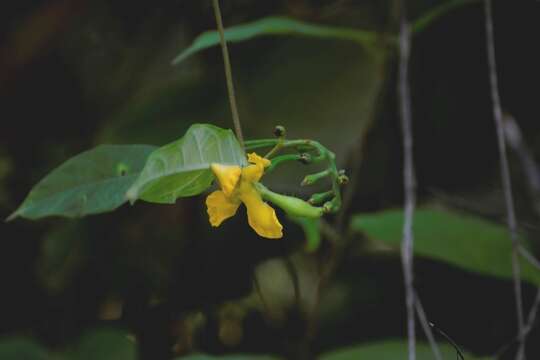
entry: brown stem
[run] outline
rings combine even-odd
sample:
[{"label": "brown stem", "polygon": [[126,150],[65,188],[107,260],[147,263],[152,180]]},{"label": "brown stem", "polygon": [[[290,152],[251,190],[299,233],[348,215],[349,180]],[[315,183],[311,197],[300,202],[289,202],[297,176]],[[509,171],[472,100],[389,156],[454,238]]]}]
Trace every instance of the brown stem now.
[{"label": "brown stem", "polygon": [[213,4],[214,12],[218,29],[223,56],[224,65],[229,101],[236,135],[241,146],[244,148],[244,142],[240,120],[237,106],[234,85],[231,66],[229,54],[224,32],[224,28],[219,4],[219,0],[213,0]]}]

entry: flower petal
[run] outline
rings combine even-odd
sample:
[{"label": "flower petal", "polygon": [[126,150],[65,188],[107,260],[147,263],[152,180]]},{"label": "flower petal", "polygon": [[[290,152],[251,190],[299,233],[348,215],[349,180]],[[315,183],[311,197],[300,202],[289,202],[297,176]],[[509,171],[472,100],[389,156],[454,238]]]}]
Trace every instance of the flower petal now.
[{"label": "flower petal", "polygon": [[216,163],[211,163],[211,169],[214,174],[218,180],[221,188],[226,196],[230,196],[234,190],[242,172],[242,169],[238,166],[225,165]]},{"label": "flower petal", "polygon": [[243,182],[241,185],[240,194],[240,198],[247,208],[248,222],[252,228],[256,231],[256,233],[263,237],[273,239],[281,238],[283,236],[282,231],[283,228],[276,216],[274,209],[269,205],[263,201],[260,195],[253,186],[252,184]]},{"label": "flower petal", "polygon": [[253,182],[258,182],[263,175],[264,174],[264,170],[263,166],[259,165],[249,165],[243,168],[242,169],[242,182],[252,183]]},{"label": "flower petal", "polygon": [[248,157],[248,162],[249,162],[256,165],[262,165],[264,169],[265,168],[271,165],[271,161],[267,159],[260,156],[254,152],[247,155]]},{"label": "flower petal", "polygon": [[207,211],[211,225],[215,227],[219,226],[223,221],[233,216],[236,212],[241,202],[232,198],[227,197],[223,191],[217,190],[210,194],[206,199]]}]

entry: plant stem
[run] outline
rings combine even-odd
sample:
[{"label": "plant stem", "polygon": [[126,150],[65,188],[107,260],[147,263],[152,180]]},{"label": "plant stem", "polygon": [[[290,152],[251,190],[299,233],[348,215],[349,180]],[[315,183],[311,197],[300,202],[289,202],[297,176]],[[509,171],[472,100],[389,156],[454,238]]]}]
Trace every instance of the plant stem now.
[{"label": "plant stem", "polygon": [[484,0],[485,11],[486,44],[487,50],[488,66],[491,96],[493,104],[493,113],[496,127],[501,170],[501,177],[504,193],[506,206],[508,229],[512,245],[512,268],[518,330],[518,351],[515,359],[521,360],[525,358],[524,353],[524,322],[520,273],[519,254],[519,242],[517,234],[517,225],[514,206],[510,174],[507,156],[502,112],[498,87],[496,68],[492,11],[492,4],[491,0]]},{"label": "plant stem", "polygon": [[213,0],[213,7],[218,29],[223,56],[224,65],[229,101],[236,135],[241,146],[244,147],[244,142],[240,120],[237,105],[234,86],[231,65],[227,44],[225,38],[223,23],[219,4],[219,0]]},{"label": "plant stem", "polygon": [[412,121],[411,116],[411,103],[408,79],[409,56],[411,44],[409,25],[407,21],[406,8],[406,4],[405,0],[401,0],[400,4],[399,39],[399,65],[398,92],[403,141],[403,189],[405,196],[405,220],[403,224],[403,238],[401,246],[401,256],[403,268],[403,278],[405,285],[405,300],[407,311],[407,330],[409,349],[408,356],[409,360],[415,360],[416,356],[416,336],[415,331],[414,304],[415,300],[413,283],[414,279],[413,268],[413,248],[414,244],[413,225],[414,210],[416,203],[416,181],[414,172],[413,151]]},{"label": "plant stem", "polygon": [[435,360],[441,360],[443,359],[439,348],[429,325],[429,322],[417,293],[415,291],[415,305],[419,319],[429,343],[433,353]]},{"label": "plant stem", "polygon": [[406,4],[405,0],[400,0],[400,7],[399,61],[398,86],[398,95],[400,104],[400,112],[404,153],[404,182],[405,214],[401,252],[406,298],[408,345],[408,360],[415,360],[416,356],[415,315],[415,302],[413,282],[414,278],[413,271],[413,248],[414,244],[413,229],[413,220],[416,201],[416,184],[413,159],[413,144],[410,96],[410,91],[408,81],[408,72],[410,49],[410,31],[406,16]]}]

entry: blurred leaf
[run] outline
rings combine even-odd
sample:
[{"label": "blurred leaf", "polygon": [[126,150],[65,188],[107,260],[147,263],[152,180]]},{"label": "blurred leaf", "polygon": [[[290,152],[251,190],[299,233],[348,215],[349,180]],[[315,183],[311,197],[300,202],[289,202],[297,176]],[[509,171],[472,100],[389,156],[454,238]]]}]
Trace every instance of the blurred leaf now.
[{"label": "blurred leaf", "polygon": [[70,217],[79,217],[114,210],[125,202],[125,193],[136,179],[143,167],[148,156],[156,147],[147,145],[102,145],[82,153],[68,160],[50,173],[34,187],[19,208],[9,217],[8,221],[20,216],[31,219],[35,219],[55,215]]},{"label": "blurred leaf", "polygon": [[79,222],[70,222],[54,230],[45,237],[42,243],[42,249],[38,264],[38,276],[47,288],[52,291],[59,291],[64,289],[70,282],[75,274],[76,270],[80,267],[84,252],[83,249],[85,230],[81,227]]},{"label": "blurred leaf", "polygon": [[[416,211],[414,221],[414,251],[415,255],[421,256],[445,262],[464,269],[484,274],[508,279],[512,278],[511,255],[512,247],[506,227],[485,220],[471,215],[455,212],[424,208]],[[351,230],[365,233],[370,238],[377,241],[381,241],[399,251],[402,237],[403,215],[403,210],[389,210],[371,214],[358,214],[353,217],[351,223]],[[522,279],[535,284],[540,284],[540,272],[523,260],[521,271]]]},{"label": "blurred leaf", "polygon": [[[311,24],[284,17],[267,17],[248,23],[230,27],[225,30],[225,38],[229,43],[234,42],[239,42],[251,39],[255,37],[266,35],[296,35],[344,40],[352,41],[367,47],[373,46],[376,42],[378,34],[374,32],[355,29]],[[200,51],[220,44],[220,39],[219,34],[215,31],[207,31],[198,36],[191,45],[177,56],[172,63],[176,65],[190,56]]]},{"label": "blurred leaf", "polygon": [[183,197],[196,195],[209,188],[214,177],[210,169],[210,163],[217,163],[235,165],[246,165],[245,154],[231,130],[227,130],[208,124],[194,124],[189,128],[184,137],[156,150],[150,155],[146,164],[138,179],[127,192],[127,196],[132,203],[139,198],[149,202],[162,203],[174,203],[178,197]]},{"label": "blurred leaf", "polygon": [[[408,350],[407,342],[400,340],[387,341],[356,346],[346,348],[337,350],[324,354],[318,358],[321,360],[347,360],[368,359],[387,360],[406,359]],[[416,352],[416,359],[421,360],[433,360],[434,356],[429,345],[421,343],[417,343]],[[439,344],[439,348],[444,359],[453,359],[457,358],[455,349],[449,345]],[[464,354],[467,360],[481,360],[479,358]]]},{"label": "blurred leaf", "polygon": [[271,356],[263,355],[248,355],[244,354],[230,355],[218,356],[202,354],[193,354],[195,355],[190,355],[183,357],[179,357],[175,360],[279,360],[279,358]]},{"label": "blurred leaf", "polygon": [[309,218],[294,216],[288,216],[291,220],[301,226],[304,232],[306,238],[305,249],[307,252],[311,252],[316,251],[319,247],[321,241],[320,226],[320,218]]},{"label": "blurred leaf", "polygon": [[133,360],[137,359],[136,347],[133,341],[129,339],[127,334],[120,331],[107,329],[100,330],[96,330],[88,333],[82,337],[77,346],[72,353],[71,359],[78,360]]},{"label": "blurred leaf", "polygon": [[416,33],[422,32],[425,29],[439,18],[444,15],[451,11],[464,5],[476,3],[480,3],[480,0],[451,0],[434,7],[426,12],[421,16],[414,21],[411,26],[411,32]]},{"label": "blurred leaf", "polygon": [[52,359],[47,354],[46,350],[32,340],[23,338],[14,337],[12,338],[5,338],[0,341],[0,359],[5,360],[43,360]]}]

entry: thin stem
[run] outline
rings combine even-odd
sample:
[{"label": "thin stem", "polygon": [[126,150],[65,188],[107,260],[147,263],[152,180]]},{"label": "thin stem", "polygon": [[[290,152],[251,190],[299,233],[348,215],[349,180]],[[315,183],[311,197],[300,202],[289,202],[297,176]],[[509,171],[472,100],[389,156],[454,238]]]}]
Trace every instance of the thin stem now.
[{"label": "thin stem", "polygon": [[519,247],[519,251],[520,255],[528,261],[528,262],[539,270],[540,270],[540,261],[535,258],[527,249],[520,245]]},{"label": "thin stem", "polygon": [[414,170],[413,151],[412,119],[410,99],[410,91],[408,81],[408,72],[410,49],[410,31],[406,16],[405,0],[401,0],[400,5],[399,66],[398,91],[402,128],[402,132],[404,152],[404,181],[405,215],[403,229],[403,237],[401,251],[402,262],[406,295],[407,322],[408,344],[408,360],[415,360],[416,356],[416,350],[414,304],[415,301],[413,283],[414,278],[413,271],[413,248],[414,244],[413,225],[413,219],[416,200],[416,183]]},{"label": "thin stem", "polygon": [[425,334],[427,338],[433,353],[435,360],[441,360],[443,359],[436,341],[432,332],[424,310],[420,300],[417,293],[415,293],[415,304],[417,313],[421,324]]},{"label": "thin stem", "polygon": [[464,357],[460,348],[451,337],[450,337],[443,331],[434,325],[433,323],[429,322],[429,326],[435,330],[441,335],[453,346],[457,353],[458,357],[462,360],[464,360]]},{"label": "thin stem", "polygon": [[283,138],[279,138],[277,143],[264,157],[268,159],[272,158],[283,146],[284,139]]},{"label": "thin stem", "polygon": [[537,293],[527,318],[527,322],[525,326],[524,332],[524,336],[527,336],[528,334],[532,329],[537,316],[538,310],[538,308],[540,304],[540,287],[537,291]]},{"label": "thin stem", "polygon": [[240,120],[237,106],[234,85],[231,66],[229,54],[224,32],[224,28],[219,4],[219,0],[213,0],[213,7],[218,29],[223,56],[224,66],[226,78],[229,101],[236,135],[241,146],[244,147],[244,142]]},{"label": "thin stem", "polygon": [[298,154],[288,154],[284,155],[278,156],[272,159],[272,164],[265,170],[265,174],[269,173],[275,170],[276,167],[286,162],[293,161],[297,161],[301,159],[301,156]]},{"label": "thin stem", "polygon": [[493,113],[496,127],[501,169],[501,177],[504,193],[506,206],[508,229],[512,245],[512,268],[518,330],[518,341],[519,345],[516,359],[520,360],[525,358],[524,353],[524,322],[521,283],[520,279],[519,248],[519,242],[517,234],[517,225],[515,213],[510,175],[506,149],[503,119],[497,80],[492,11],[492,4],[491,0],[485,0],[485,17],[486,39],[487,53],[491,94],[493,105]]}]

